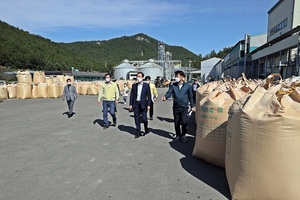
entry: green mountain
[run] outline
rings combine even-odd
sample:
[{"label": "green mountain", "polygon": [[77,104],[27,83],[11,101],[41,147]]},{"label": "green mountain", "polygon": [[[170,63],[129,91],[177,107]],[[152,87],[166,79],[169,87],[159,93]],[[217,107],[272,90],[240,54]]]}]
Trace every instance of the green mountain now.
[{"label": "green mountain", "polygon": [[[125,36],[109,40],[101,41],[92,41],[65,43],[56,43],[50,40],[37,35],[31,34],[28,32],[12,26],[0,20],[0,65],[5,66],[12,66],[19,69],[46,70],[68,70],[72,67],[82,70],[103,71],[101,72],[109,71],[115,66],[125,59],[134,60],[147,60],[152,58],[155,59],[158,57],[158,45],[159,41],[146,35],[141,33],[131,36]],[[199,65],[199,57],[190,51],[180,46],[173,46],[165,44],[166,50],[172,53],[172,59],[177,60],[182,60],[182,65],[187,65],[190,59],[194,61],[194,65]]]}]

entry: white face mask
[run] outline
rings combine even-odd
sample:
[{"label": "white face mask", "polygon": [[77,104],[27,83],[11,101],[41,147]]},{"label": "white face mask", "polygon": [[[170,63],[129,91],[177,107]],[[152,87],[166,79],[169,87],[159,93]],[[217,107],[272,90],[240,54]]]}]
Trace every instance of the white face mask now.
[{"label": "white face mask", "polygon": [[143,79],[139,77],[138,76],[137,80],[139,83],[143,81]]},{"label": "white face mask", "polygon": [[180,78],[176,77],[175,78],[175,82],[179,82],[180,80]]},{"label": "white face mask", "polygon": [[151,81],[146,81],[147,84],[151,83],[149,82]]},{"label": "white face mask", "polygon": [[71,85],[71,82],[67,82],[67,85]]},{"label": "white face mask", "polygon": [[105,80],[108,84],[110,82],[110,78],[106,78]]}]

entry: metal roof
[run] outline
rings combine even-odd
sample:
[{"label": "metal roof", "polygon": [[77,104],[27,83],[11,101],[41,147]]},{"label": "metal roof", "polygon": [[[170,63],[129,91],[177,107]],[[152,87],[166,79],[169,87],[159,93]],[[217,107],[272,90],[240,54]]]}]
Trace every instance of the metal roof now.
[{"label": "metal roof", "polygon": [[270,14],[270,12],[271,12],[284,0],[280,0],[266,13]]}]

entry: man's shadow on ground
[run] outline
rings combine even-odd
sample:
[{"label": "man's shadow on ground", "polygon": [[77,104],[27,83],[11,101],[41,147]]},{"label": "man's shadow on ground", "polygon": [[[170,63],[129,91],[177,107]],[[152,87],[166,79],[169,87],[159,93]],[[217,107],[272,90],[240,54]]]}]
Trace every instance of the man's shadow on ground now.
[{"label": "man's shadow on ground", "polygon": [[67,115],[68,116],[68,118],[72,117],[77,113],[74,112],[73,111],[71,116],[68,115],[70,113],[67,111],[62,114],[63,115]]},{"label": "man's shadow on ground", "polygon": [[129,133],[130,134],[135,136],[137,132],[135,128],[131,126],[121,125],[119,125],[118,128],[120,131]]},{"label": "man's shadow on ground", "polygon": [[174,121],[174,120],[170,118],[162,117],[158,116],[157,119],[164,122],[164,121],[169,123],[173,123]]},{"label": "man's shadow on ground", "polygon": [[174,139],[174,134],[170,132],[159,129],[157,129],[149,128],[149,132],[151,132],[148,134],[156,134],[156,135],[170,139]]},{"label": "man's shadow on ground", "polygon": [[100,119],[97,119],[93,121],[94,126],[96,124],[97,124],[102,127],[104,127],[104,121]]},{"label": "man's shadow on ground", "polygon": [[192,154],[195,142],[195,137],[189,136],[187,136],[189,142],[185,144],[181,142],[180,143],[176,143],[172,141],[169,143],[172,148],[177,151],[186,156],[182,158],[181,157],[180,162],[183,168],[189,173],[201,181],[205,183],[218,191],[227,198],[230,199],[231,197],[229,188],[226,177],[225,170],[225,169],[216,166],[206,162],[204,160],[193,157]]}]

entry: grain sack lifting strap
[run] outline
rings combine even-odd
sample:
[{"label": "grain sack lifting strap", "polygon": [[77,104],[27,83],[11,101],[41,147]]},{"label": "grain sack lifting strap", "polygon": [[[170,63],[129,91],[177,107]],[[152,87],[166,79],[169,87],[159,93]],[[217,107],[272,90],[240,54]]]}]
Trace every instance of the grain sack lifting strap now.
[{"label": "grain sack lifting strap", "polygon": [[272,106],[274,109],[274,107],[279,108],[281,107],[280,103],[278,101],[276,96],[276,92],[280,90],[282,86],[282,84],[279,84],[270,88],[264,93],[261,101],[259,105],[259,110],[263,110],[267,108],[268,107]]}]

